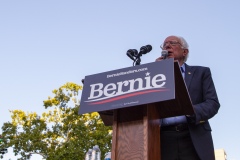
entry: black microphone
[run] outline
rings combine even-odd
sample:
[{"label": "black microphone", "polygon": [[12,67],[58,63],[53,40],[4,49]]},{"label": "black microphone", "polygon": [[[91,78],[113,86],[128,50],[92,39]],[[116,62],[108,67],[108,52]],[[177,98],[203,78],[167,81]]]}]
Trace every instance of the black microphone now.
[{"label": "black microphone", "polygon": [[147,46],[142,46],[140,49],[139,55],[140,54],[145,54],[151,51],[152,50],[152,46],[150,45],[145,45]]},{"label": "black microphone", "polygon": [[168,55],[168,51],[166,50],[162,50],[161,54],[164,60],[165,59],[166,59]]},{"label": "black microphone", "polygon": [[135,49],[129,49],[126,54],[127,54],[128,57],[134,61],[135,60],[134,56],[135,57],[138,55],[138,51]]}]

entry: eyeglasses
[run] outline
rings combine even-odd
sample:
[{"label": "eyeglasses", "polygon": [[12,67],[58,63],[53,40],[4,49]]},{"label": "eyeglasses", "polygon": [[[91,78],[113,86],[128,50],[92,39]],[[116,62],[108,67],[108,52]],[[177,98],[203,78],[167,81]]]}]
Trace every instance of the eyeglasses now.
[{"label": "eyeglasses", "polygon": [[161,49],[165,49],[167,45],[168,44],[172,46],[175,46],[179,44],[180,45],[182,44],[177,41],[166,41],[168,42],[164,42],[160,47]]}]

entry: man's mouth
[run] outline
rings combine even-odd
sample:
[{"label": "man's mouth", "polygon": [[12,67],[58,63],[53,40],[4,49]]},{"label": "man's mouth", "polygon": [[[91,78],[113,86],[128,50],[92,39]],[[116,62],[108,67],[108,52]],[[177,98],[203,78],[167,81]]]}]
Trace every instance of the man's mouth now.
[{"label": "man's mouth", "polygon": [[174,53],[172,51],[168,51],[168,56],[170,56]]}]

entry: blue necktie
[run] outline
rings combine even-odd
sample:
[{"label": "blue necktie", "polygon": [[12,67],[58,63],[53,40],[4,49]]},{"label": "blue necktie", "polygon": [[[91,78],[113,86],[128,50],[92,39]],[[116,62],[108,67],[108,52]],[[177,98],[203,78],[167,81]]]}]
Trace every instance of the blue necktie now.
[{"label": "blue necktie", "polygon": [[184,73],[184,71],[183,67],[180,67],[182,73]]},{"label": "blue necktie", "polygon": [[185,72],[183,68],[184,67],[180,67],[180,68],[183,78],[185,78]]}]

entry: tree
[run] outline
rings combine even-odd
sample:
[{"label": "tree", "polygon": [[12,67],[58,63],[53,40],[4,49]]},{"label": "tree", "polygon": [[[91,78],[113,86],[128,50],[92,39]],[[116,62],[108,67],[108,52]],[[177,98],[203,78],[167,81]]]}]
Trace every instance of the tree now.
[{"label": "tree", "polygon": [[[72,83],[66,83],[58,89],[53,90],[54,98],[50,97],[46,100],[43,101],[45,108],[49,110],[40,116],[35,113],[36,112],[29,113],[19,110],[15,110],[11,111],[12,122],[4,123],[2,128],[3,132],[2,134],[5,139],[4,148],[13,147],[14,154],[21,156],[20,160],[30,158],[32,154],[39,154],[48,160],[55,160],[59,159],[64,160],[82,160],[87,150],[97,144],[100,148],[103,155],[111,149],[111,127],[106,127],[103,123],[98,113],[95,112],[82,115],[78,115],[79,105],[79,101],[77,97],[79,92],[82,88],[82,86]],[[73,107],[70,107],[72,103]]]},{"label": "tree", "polygon": [[3,158],[3,156],[6,152],[7,154],[7,149],[3,147],[3,139],[1,134],[0,136],[0,157]]}]

